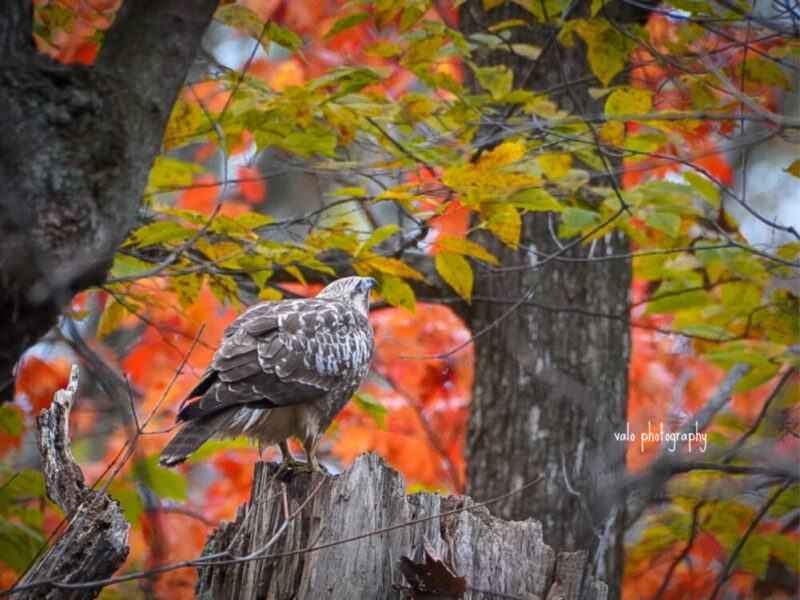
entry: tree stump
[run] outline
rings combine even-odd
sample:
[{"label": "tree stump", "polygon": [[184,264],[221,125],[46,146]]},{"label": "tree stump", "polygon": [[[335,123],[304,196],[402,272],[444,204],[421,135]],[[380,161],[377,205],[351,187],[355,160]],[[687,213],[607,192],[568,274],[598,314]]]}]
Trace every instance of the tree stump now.
[{"label": "tree stump", "polygon": [[92,586],[91,582],[108,578],[123,564],[129,552],[128,539],[129,525],[119,504],[103,491],[86,486],[82,472],[74,460],[68,431],[69,413],[75,400],[79,382],[79,368],[73,365],[67,389],[56,392],[51,408],[42,410],[37,419],[37,437],[48,497],[59,506],[67,518],[66,528],[47,551],[32,566],[20,583],[22,590],[13,594],[14,600],[33,599],[84,600],[94,598],[101,592],[102,585]]},{"label": "tree stump", "polygon": [[[584,552],[557,554],[543,542],[541,524],[535,520],[505,521],[490,515],[487,509],[464,496],[448,497],[427,493],[406,494],[403,477],[388,466],[376,453],[359,457],[351,468],[336,477],[320,473],[284,475],[274,463],[257,463],[249,506],[241,506],[234,523],[226,522],[209,536],[204,555],[215,555],[213,560],[200,568],[196,595],[203,600],[230,598],[267,599],[368,599],[404,597],[398,588],[407,588],[409,595],[427,590],[428,595],[410,597],[439,598],[586,599],[605,600],[608,586],[588,578]],[[418,565],[416,581],[409,583],[402,575],[417,562],[405,557],[419,556],[425,542],[428,565]],[[460,589],[457,578],[465,578]]]}]

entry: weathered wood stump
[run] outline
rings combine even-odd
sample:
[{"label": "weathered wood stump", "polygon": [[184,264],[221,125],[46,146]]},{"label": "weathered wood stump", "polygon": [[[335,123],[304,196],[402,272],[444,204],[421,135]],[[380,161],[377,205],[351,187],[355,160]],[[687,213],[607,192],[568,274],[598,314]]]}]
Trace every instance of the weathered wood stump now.
[{"label": "weathered wood stump", "polygon": [[[583,552],[557,554],[543,542],[541,524],[533,520],[510,522],[493,517],[483,505],[476,506],[469,497],[448,497],[427,493],[406,494],[403,478],[375,454],[360,456],[351,468],[335,478],[321,473],[292,475],[283,480],[276,464],[257,463],[249,506],[240,508],[234,523],[225,523],[209,537],[204,555],[215,555],[214,561],[200,568],[196,592],[200,599],[354,599],[401,598],[397,586],[410,587],[400,569],[401,557],[417,556],[424,539],[446,565],[421,568],[415,585],[438,590],[437,594],[416,597],[435,598],[591,599],[605,600],[607,588],[604,583],[593,581],[585,575],[586,560]],[[459,592],[458,576],[465,579]]]},{"label": "weathered wood stump", "polygon": [[[83,473],[74,460],[68,430],[69,413],[76,397],[79,381],[78,366],[73,366],[67,389],[56,392],[52,405],[38,415],[36,432],[48,497],[59,506],[68,519],[65,529],[45,553],[33,565],[18,586],[24,590],[13,594],[14,600],[35,599],[82,600],[96,598],[103,586],[90,586],[91,582],[107,579],[123,564],[129,552],[128,539],[129,525],[119,504],[103,491],[90,488],[85,484]],[[27,589],[27,585],[43,583],[39,586]]]}]

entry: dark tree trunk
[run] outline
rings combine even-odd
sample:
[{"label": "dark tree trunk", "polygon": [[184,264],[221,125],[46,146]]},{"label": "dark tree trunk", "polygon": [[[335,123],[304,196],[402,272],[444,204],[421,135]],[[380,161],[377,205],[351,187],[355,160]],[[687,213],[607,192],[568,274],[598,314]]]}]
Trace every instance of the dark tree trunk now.
[{"label": "dark tree trunk", "polygon": [[0,142],[0,379],[0,400],[9,398],[13,389],[13,368],[22,353],[51,327],[76,292],[103,283],[116,251],[133,225],[152,163],[157,154],[168,117],[218,0],[149,0],[125,1],[107,34],[94,66],[62,65],[36,53],[32,39],[32,0],[5,0],[0,8],[0,113],[4,127]]},{"label": "dark tree trunk", "polygon": [[[624,514],[613,508],[610,487],[624,465],[624,445],[614,441],[613,432],[625,430],[629,342],[627,319],[629,304],[630,267],[629,260],[597,261],[577,259],[628,253],[628,241],[615,233],[589,246],[578,245],[551,261],[541,259],[560,251],[554,235],[559,223],[554,215],[539,213],[525,217],[520,250],[512,251],[487,235],[478,240],[500,256],[504,267],[520,267],[516,270],[485,270],[476,274],[475,298],[467,319],[472,332],[488,331],[476,339],[476,369],[466,450],[468,475],[467,492],[476,499],[489,498],[542,474],[547,478],[529,494],[512,497],[491,509],[504,518],[535,518],[544,524],[545,538],[558,550],[593,549],[596,575],[610,584],[610,597],[618,597],[622,568]],[[464,34],[486,30],[491,24],[510,19],[526,19],[532,28],[511,41],[523,41],[544,48],[538,62],[512,57],[506,52],[477,56],[478,64],[507,64],[515,74],[515,86],[546,93],[563,108],[578,116],[602,112],[602,102],[593,101],[587,92],[589,86],[600,86],[591,74],[582,42],[569,49],[556,44],[557,27],[537,24],[528,12],[509,2],[484,13],[480,1],[472,0],[461,7],[461,27]],[[513,302],[532,290],[532,296],[498,324],[494,322]],[[588,16],[589,0],[579,0],[568,18]],[[642,14],[617,10],[616,20],[642,20]],[[609,184],[608,177],[595,182]],[[620,9],[612,3],[606,10]]]}]

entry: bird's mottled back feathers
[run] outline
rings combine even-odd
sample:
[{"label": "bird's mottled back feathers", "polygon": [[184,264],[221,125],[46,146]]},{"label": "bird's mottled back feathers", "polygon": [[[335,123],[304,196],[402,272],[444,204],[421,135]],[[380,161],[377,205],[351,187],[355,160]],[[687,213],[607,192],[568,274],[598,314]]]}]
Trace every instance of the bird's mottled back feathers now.
[{"label": "bird's mottled back feathers", "polygon": [[372,331],[365,314],[347,303],[333,299],[312,298],[264,303],[252,307],[231,323],[226,330],[221,345],[203,379],[190,396],[200,396],[199,400],[184,407],[179,414],[179,420],[193,420],[233,406],[246,404],[264,408],[286,406],[321,399],[332,390],[339,389],[349,397],[366,374],[372,357],[373,341]]}]

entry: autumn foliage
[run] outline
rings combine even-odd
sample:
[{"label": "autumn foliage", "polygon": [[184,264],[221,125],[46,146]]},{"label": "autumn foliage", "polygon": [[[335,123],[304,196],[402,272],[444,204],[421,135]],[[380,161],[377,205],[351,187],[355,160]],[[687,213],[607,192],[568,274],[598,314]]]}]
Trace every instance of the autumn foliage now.
[{"label": "autumn foliage", "polygon": [[[362,204],[395,205],[416,227],[416,247],[431,259],[456,299],[471,300],[474,264],[497,265],[496,257],[468,238],[472,227],[487,229],[508,246],[516,249],[525,211],[558,211],[563,237],[583,236],[586,243],[619,227],[642,253],[634,261],[628,419],[632,431],[646,431],[649,423],[665,423],[674,431],[692,421],[737,362],[752,365],[727,408],[707,430],[709,445],[724,457],[746,431],[760,458],[739,465],[767,465],[766,452],[789,462],[798,456],[797,397],[796,356],[787,350],[797,337],[797,296],[768,280],[789,271],[789,265],[754,260],[719,198],[737,177],[726,147],[743,112],[762,117],[780,112],[779,95],[792,84],[768,56],[792,57],[797,40],[758,34],[733,22],[714,32],[664,13],[651,16],[645,37],[622,57],[618,69],[629,68],[628,85],[600,90],[609,119],[596,131],[602,144],[625,151],[622,180],[627,216],[616,193],[586,187],[602,201],[592,204],[575,190],[586,184],[592,159],[559,140],[533,154],[523,136],[511,136],[472,161],[467,141],[476,129],[468,110],[455,101],[468,93],[461,85],[470,44],[457,34],[457,10],[446,2],[379,2],[357,5],[319,0],[221,2],[216,18],[227,39],[258,49],[241,53],[217,75],[188,82],[174,110],[146,192],[146,220],[122,248],[105,288],[77,296],[68,317],[76,326],[32,351],[19,366],[14,405],[0,407],[0,561],[0,588],[10,586],[63,518],[44,497],[43,483],[22,440],[31,439],[35,416],[65,384],[76,351],[95,384],[71,415],[75,454],[89,481],[103,481],[133,440],[136,450],[108,487],[133,524],[128,572],[173,564],[200,555],[207,533],[248,499],[256,450],[243,441],[211,442],[178,471],[161,470],[154,461],[168,439],[178,406],[206,367],[225,328],[246,303],[317,291],[308,273],[335,275],[319,256],[332,248],[348,256],[352,269],[381,282],[371,316],[378,350],[366,384],[333,424],[319,451],[331,472],[344,468],[363,452],[377,451],[405,476],[409,490],[464,491],[464,449],[474,368],[470,332],[447,306],[417,302],[410,284],[425,277],[382,246],[405,235],[399,224],[381,221]],[[724,589],[730,597],[766,597],[792,593],[771,583],[778,571],[797,581],[799,536],[786,517],[798,509],[798,484],[759,483],[757,499],[779,493],[762,516],[751,485],[722,470],[696,470],[671,478],[661,503],[645,511],[627,548],[624,598],[707,598],[735,550]],[[385,178],[379,191],[362,181],[328,184],[324,195],[331,206],[308,230],[290,229],[311,223],[310,215],[290,224],[257,156],[267,148],[293,166],[310,164],[332,173],[360,160]],[[59,61],[91,63],[119,2],[37,1],[37,43]],[[493,103],[515,104],[540,120],[566,118],[548,99],[513,87],[499,66],[474,71],[484,91],[469,109],[494,111]],[[191,597],[195,572],[183,568],[119,586],[165,598]],[[104,361],[129,387],[132,401],[104,398],[101,375],[92,360]],[[642,473],[663,449],[662,444],[628,445],[629,470]],[[796,240],[776,252],[785,261],[796,260],[800,245]],[[368,136],[379,140],[380,158],[358,148]],[[585,23],[574,28],[592,51],[593,40]],[[406,138],[394,144],[383,116]],[[705,3],[674,2],[690,12]],[[18,559],[9,559],[9,543],[20,549]],[[94,360],[75,344],[81,336]],[[422,124],[433,143],[414,132]],[[734,550],[753,522],[747,543]]]}]

